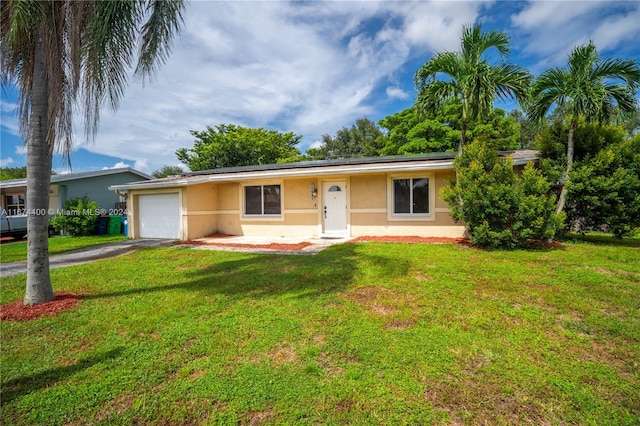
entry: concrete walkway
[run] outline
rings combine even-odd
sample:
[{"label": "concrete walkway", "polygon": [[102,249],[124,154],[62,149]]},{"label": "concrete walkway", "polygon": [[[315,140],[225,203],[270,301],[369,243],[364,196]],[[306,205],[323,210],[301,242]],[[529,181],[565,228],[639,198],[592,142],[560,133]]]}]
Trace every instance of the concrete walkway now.
[{"label": "concrete walkway", "polygon": [[[138,240],[128,240],[84,248],[50,256],[50,269],[54,269],[62,267],[83,264],[106,258],[122,255],[143,247],[164,247],[174,245],[177,241],[164,239],[140,239]],[[22,273],[26,273],[27,265],[27,261],[17,261],[19,262],[0,263],[0,277],[4,277],[11,276]]]}]

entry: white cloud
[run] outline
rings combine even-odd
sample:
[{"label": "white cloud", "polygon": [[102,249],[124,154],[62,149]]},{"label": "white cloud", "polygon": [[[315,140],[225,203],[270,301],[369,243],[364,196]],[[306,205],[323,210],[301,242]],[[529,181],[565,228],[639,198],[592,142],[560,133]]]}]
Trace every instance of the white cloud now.
[{"label": "white cloud", "polygon": [[107,167],[107,166],[102,167],[102,170],[116,169],[123,168],[131,167],[130,165],[124,162],[120,161],[121,162],[118,162],[111,167]]},{"label": "white cloud", "polygon": [[10,157],[6,157],[8,158],[0,159],[0,167],[7,167],[12,164],[14,163],[14,162],[13,158]]},{"label": "white cloud", "polygon": [[22,144],[20,145],[16,145],[15,148],[15,153],[19,155],[26,155],[27,153],[27,146],[26,144]]},{"label": "white cloud", "polygon": [[133,168],[137,170],[142,171],[144,172],[149,170],[149,165],[147,160],[136,160],[134,164]]},{"label": "white cloud", "polygon": [[532,67],[534,72],[553,66],[563,66],[569,54],[574,47],[593,41],[600,50],[615,49],[619,47],[627,47],[635,45],[637,50],[637,41],[640,36],[640,3],[624,1],[577,1],[549,1],[531,2],[519,13],[512,16],[512,24],[516,30],[526,35],[527,41],[523,49],[523,53],[540,58],[539,62]]},{"label": "white cloud", "polygon": [[400,88],[396,87],[387,87],[386,92],[386,93],[389,98],[405,100],[409,98],[409,94]]},{"label": "white cloud", "polygon": [[10,134],[15,136],[19,136],[19,124],[16,116],[18,105],[15,103],[9,102],[3,98],[0,101],[0,114],[1,118],[0,122],[3,130]]},{"label": "white cloud", "polygon": [[[79,144],[92,151],[132,160],[147,159],[149,167],[156,168],[175,159],[175,149],[192,146],[194,140],[188,130],[199,130],[221,123],[232,123],[253,127],[263,127],[303,134],[303,151],[323,133],[329,133],[352,123],[356,118],[374,113],[372,106],[364,102],[378,82],[394,74],[410,56],[410,46],[403,37],[391,37],[389,32],[398,31],[386,26],[382,33],[366,32],[361,20],[373,15],[381,6],[376,3],[315,3],[309,4],[277,2],[227,3],[193,2],[188,10],[184,32],[176,42],[172,56],[161,70],[156,81],[143,88],[132,85],[128,88],[117,115],[104,115],[95,145]],[[404,7],[397,11],[390,5],[383,4],[387,14],[393,12],[396,17],[411,11]],[[454,31],[459,37],[459,27]]]}]

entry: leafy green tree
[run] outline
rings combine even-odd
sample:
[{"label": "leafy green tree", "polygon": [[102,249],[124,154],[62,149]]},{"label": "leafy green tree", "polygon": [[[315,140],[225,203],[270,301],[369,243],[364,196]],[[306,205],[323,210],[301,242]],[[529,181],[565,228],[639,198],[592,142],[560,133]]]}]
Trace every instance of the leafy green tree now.
[{"label": "leafy green tree", "polygon": [[[602,149],[612,144],[621,142],[625,137],[625,130],[620,125],[604,124],[597,122],[589,122],[581,115],[575,122],[573,135],[574,145],[573,162],[577,162],[589,157],[593,157]],[[555,161],[559,169],[566,163],[567,141],[573,119],[570,115],[568,120],[559,120],[552,123],[539,133],[535,142],[536,149],[540,150],[541,156]]]},{"label": "leafy green tree", "polygon": [[[50,173],[54,148],[68,154],[71,148],[73,131],[72,119],[74,107],[80,106],[83,110],[87,137],[95,136],[102,104],[107,98],[114,111],[124,91],[128,74],[137,54],[138,59],[135,75],[143,78],[152,74],[158,64],[168,56],[173,35],[178,32],[182,19],[183,2],[179,0],[165,1],[101,1],[47,0],[37,1],[15,0],[2,2],[0,8],[0,74],[3,86],[17,85],[19,92],[19,118],[22,136],[27,142],[27,207],[34,212],[47,212],[49,201]],[[25,304],[41,303],[54,298],[49,271],[48,246],[48,214],[33,214],[28,216],[28,259]]]},{"label": "leafy green tree", "polygon": [[164,165],[163,167],[159,169],[152,172],[152,176],[156,178],[162,178],[175,175],[179,175],[183,173],[184,173],[184,171],[180,166],[176,166]]},{"label": "leafy green tree", "polygon": [[[504,33],[496,31],[487,31],[483,32],[480,25],[463,27],[460,52],[442,52],[437,54],[419,68],[414,77],[418,92],[417,107],[423,111],[432,111],[438,108],[446,99],[457,98],[462,102],[460,137],[457,151],[461,154],[465,143],[469,121],[478,119],[491,110],[496,99],[514,98],[522,104],[527,98],[529,85],[531,77],[528,71],[518,66],[504,62],[504,56],[509,53],[509,39]],[[486,57],[487,50],[496,48],[502,61],[496,65],[491,65]]]},{"label": "leafy green tree", "polygon": [[536,137],[544,127],[537,124],[530,119],[519,109],[514,109],[508,114],[516,120],[519,125],[519,148],[524,149],[534,149]]},{"label": "leafy green tree", "polygon": [[627,139],[607,146],[594,156],[575,163],[570,175],[570,180],[567,186],[567,221],[570,228],[576,230],[601,230],[612,232],[616,237],[631,236],[640,228],[640,135],[636,135],[633,139]]},{"label": "leafy green tree", "polygon": [[4,167],[0,168],[0,181],[16,179],[23,179],[27,177],[27,173],[26,166],[21,167],[14,167],[16,168],[8,167]]},{"label": "leafy green tree", "polygon": [[540,122],[544,119],[551,106],[556,104],[563,108],[567,104],[571,113],[569,129],[567,137],[566,164],[561,180],[562,186],[557,206],[558,213],[564,209],[568,189],[567,187],[574,158],[575,145],[574,136],[579,117],[584,116],[587,121],[607,122],[612,116],[616,108],[623,113],[635,110],[637,102],[635,94],[640,84],[640,68],[634,60],[608,59],[601,59],[593,42],[576,48],[569,54],[568,69],[552,68],[542,73],[535,81],[532,87],[533,100],[528,108],[528,115],[532,120]]},{"label": "leafy green tree", "polygon": [[87,195],[66,201],[62,214],[57,214],[51,218],[51,224],[56,231],[62,231],[67,232],[73,236],[86,236],[95,234],[96,230],[99,211],[99,206],[96,202],[89,199]]},{"label": "leafy green tree", "polygon": [[442,189],[442,197],[449,204],[452,217],[458,222],[464,222],[473,245],[496,247],[515,247],[528,245],[531,239],[547,241],[562,227],[562,215],[554,213],[555,199],[548,195],[550,184],[544,175],[531,163],[527,164],[519,176],[515,171],[510,157],[502,159],[497,156],[495,149],[480,141],[476,141],[463,148],[463,154],[454,160],[457,176],[457,180]]},{"label": "leafy green tree", "polygon": [[379,127],[372,120],[365,118],[359,118],[350,128],[344,127],[338,131],[335,137],[326,134],[322,136],[322,141],[319,147],[308,149],[306,154],[309,159],[313,160],[377,156],[376,141],[383,134]]},{"label": "leafy green tree", "polygon": [[190,131],[196,138],[193,149],[180,148],[176,152],[178,159],[193,171],[207,170],[225,167],[230,167],[276,163],[280,160],[294,158],[301,154],[296,147],[302,137],[290,132],[286,133],[260,128],[249,128],[228,124],[220,124],[213,128],[209,127],[204,131]]},{"label": "leafy green tree", "polygon": [[[460,137],[460,114],[462,106],[460,100],[452,99],[445,102],[442,107],[433,112],[420,114],[414,106],[381,120],[380,125],[388,131],[378,141],[380,155],[392,155],[437,152],[451,152],[456,151]],[[516,149],[518,145],[519,127],[517,120],[500,109],[494,109],[478,120],[470,121],[467,133],[467,140],[471,141],[479,139],[491,144],[495,149],[502,150]]]}]

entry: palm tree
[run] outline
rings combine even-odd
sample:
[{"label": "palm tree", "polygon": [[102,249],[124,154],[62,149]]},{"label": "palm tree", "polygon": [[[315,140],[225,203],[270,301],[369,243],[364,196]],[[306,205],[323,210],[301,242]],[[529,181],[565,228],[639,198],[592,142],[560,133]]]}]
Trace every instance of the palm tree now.
[{"label": "palm tree", "polygon": [[[460,154],[466,141],[466,133],[469,120],[476,120],[491,110],[495,99],[515,98],[520,104],[526,100],[531,77],[528,71],[518,66],[504,62],[504,57],[509,54],[508,44],[510,39],[504,33],[496,31],[487,31],[483,32],[480,25],[462,27],[461,52],[439,52],[417,70],[414,79],[418,92],[417,109],[432,111],[440,107],[445,100],[451,98],[459,98],[462,103],[461,134],[458,150]],[[500,55],[501,63],[492,66],[484,56],[490,48],[495,48]],[[438,79],[441,75],[445,79]]]},{"label": "palm tree", "polygon": [[571,114],[567,145],[566,167],[561,180],[562,188],[556,209],[558,213],[564,209],[567,192],[567,185],[574,158],[574,133],[579,115],[583,115],[587,121],[605,121],[611,118],[614,112],[628,113],[635,110],[637,102],[635,94],[640,86],[640,68],[634,60],[608,59],[601,59],[594,44],[590,42],[586,45],[577,47],[569,54],[568,69],[552,68],[542,73],[534,82],[532,89],[533,99],[528,109],[528,115],[533,121],[541,122],[553,104],[562,107],[567,107]]},{"label": "palm tree", "polygon": [[0,73],[3,87],[17,85],[19,92],[19,119],[22,136],[26,139],[27,160],[28,258],[25,304],[38,304],[54,298],[49,271],[47,232],[50,176],[54,148],[69,158],[72,139],[72,115],[74,106],[79,106],[84,112],[86,137],[94,137],[97,130],[101,106],[107,98],[114,111],[126,87],[127,76],[137,52],[138,60],[134,75],[143,79],[152,75],[158,64],[166,59],[169,53],[172,39],[182,25],[183,0],[132,0],[112,1],[44,0],[37,1],[19,0],[5,0],[0,7]]}]

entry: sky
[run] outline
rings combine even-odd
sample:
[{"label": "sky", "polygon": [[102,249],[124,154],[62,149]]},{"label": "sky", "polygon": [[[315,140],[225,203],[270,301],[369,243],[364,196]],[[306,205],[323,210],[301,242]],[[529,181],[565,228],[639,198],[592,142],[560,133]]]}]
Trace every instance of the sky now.
[{"label": "sky", "polygon": [[[72,172],[80,172],[130,166],[148,174],[166,165],[180,165],[174,153],[179,148],[193,146],[194,138],[189,132],[224,123],[290,132],[303,136],[298,147],[302,153],[319,142],[323,134],[335,135],[341,127],[351,127],[357,118],[365,117],[377,121],[411,106],[416,98],[412,75],[437,52],[458,50],[463,25],[479,23],[484,30],[500,30],[510,37],[510,62],[523,66],[536,76],[550,67],[564,67],[571,49],[592,40],[603,57],[640,59],[640,1],[630,1],[358,1],[296,2],[274,1],[192,1],[185,10],[183,30],[174,42],[171,56],[150,83],[143,86],[132,78],[116,113],[106,105],[102,110],[99,130],[94,140],[86,140],[80,112],[75,119],[75,138],[71,158]],[[16,113],[17,90],[6,86],[1,92],[1,136],[0,167],[20,167],[26,165],[26,152],[19,134]],[[53,169],[59,173],[69,172],[66,160],[57,154],[53,161]],[[516,107],[512,101],[496,104],[508,111]]]}]

